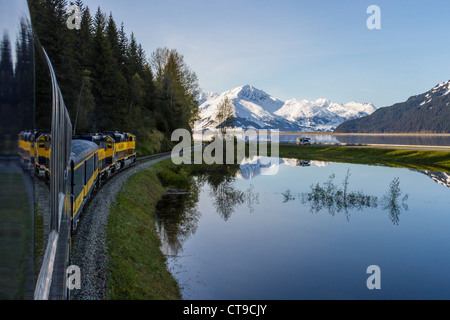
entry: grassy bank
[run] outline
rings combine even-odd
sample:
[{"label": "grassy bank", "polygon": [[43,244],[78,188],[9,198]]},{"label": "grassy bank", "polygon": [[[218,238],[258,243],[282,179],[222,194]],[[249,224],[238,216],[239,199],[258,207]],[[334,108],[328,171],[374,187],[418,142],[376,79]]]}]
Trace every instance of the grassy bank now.
[{"label": "grassy bank", "polygon": [[424,170],[450,172],[450,152],[401,150],[383,149],[355,148],[336,147],[296,146],[297,145],[290,146],[280,145],[280,157],[287,158],[294,158],[298,159],[348,163],[375,165],[384,165],[394,167],[401,167],[413,169]]},{"label": "grassy bank", "polygon": [[182,298],[177,282],[167,270],[165,264],[166,260],[160,249],[161,243],[156,231],[155,222],[155,211],[156,205],[166,191],[165,182],[161,182],[161,176],[169,180],[167,184],[172,183],[181,185],[185,183],[187,175],[174,166],[170,160],[155,165],[137,174],[130,179],[117,197],[116,204],[112,206],[108,222],[107,238],[108,244],[108,252],[110,259],[108,284],[109,298],[113,300],[177,300]]}]

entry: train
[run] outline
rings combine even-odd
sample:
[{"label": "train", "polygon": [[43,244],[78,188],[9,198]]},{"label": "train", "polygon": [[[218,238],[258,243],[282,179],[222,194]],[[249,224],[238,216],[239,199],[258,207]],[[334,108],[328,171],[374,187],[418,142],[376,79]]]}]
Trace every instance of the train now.
[{"label": "train", "polygon": [[[0,2],[0,14],[3,34],[2,47],[8,48],[1,57],[0,114],[0,170],[4,203],[0,208],[0,224],[4,229],[0,236],[0,252],[8,253],[0,261],[0,296],[15,300],[19,299],[50,300],[70,300],[71,291],[68,285],[69,276],[72,236],[78,225],[84,208],[93,192],[109,177],[136,162],[136,136],[130,133],[116,131],[73,135],[72,122],[64,101],[50,57],[40,42],[31,22],[30,10],[26,0]],[[34,175],[45,180],[49,189],[48,198],[43,205],[45,214],[45,240],[39,239],[34,230],[38,202]],[[40,106],[52,115],[48,130],[36,130],[36,95],[38,83],[49,85],[50,100]],[[36,260],[35,247],[45,244],[42,255]],[[38,78],[36,72],[38,64],[41,68]]]},{"label": "train", "polygon": [[[101,187],[102,183],[117,172],[136,163],[136,136],[130,133],[120,132],[112,132],[78,135],[72,136],[71,153],[67,185],[69,186],[69,197],[71,201],[72,232],[76,230],[79,222],[80,216],[87,201],[95,190]],[[51,173],[50,165],[51,153],[51,133],[46,131],[39,131],[29,132],[20,132],[18,139],[19,153],[23,162],[30,170],[34,170],[35,175],[39,178],[49,182]]]}]

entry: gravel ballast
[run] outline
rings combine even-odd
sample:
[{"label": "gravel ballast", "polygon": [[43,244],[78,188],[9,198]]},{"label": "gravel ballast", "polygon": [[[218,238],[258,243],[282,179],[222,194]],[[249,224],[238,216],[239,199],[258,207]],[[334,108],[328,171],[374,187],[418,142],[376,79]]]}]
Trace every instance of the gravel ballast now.
[{"label": "gravel ballast", "polygon": [[106,237],[108,217],[111,206],[115,201],[117,195],[130,177],[139,172],[148,168],[157,163],[170,158],[170,156],[137,164],[118,174],[111,179],[96,192],[84,209],[78,228],[73,237],[72,242],[72,247],[71,264],[79,267],[81,272],[81,289],[71,291],[71,300],[108,300],[107,285],[108,259]]}]

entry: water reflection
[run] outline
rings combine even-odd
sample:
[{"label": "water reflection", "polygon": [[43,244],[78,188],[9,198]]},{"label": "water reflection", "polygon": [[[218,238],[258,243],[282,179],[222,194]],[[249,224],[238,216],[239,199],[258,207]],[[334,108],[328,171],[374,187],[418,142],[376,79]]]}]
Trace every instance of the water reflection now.
[{"label": "water reflection", "polygon": [[420,171],[429,177],[437,183],[439,184],[447,187],[450,188],[450,173],[442,172]]},{"label": "water reflection", "polygon": [[329,162],[320,161],[316,161],[296,159],[290,159],[284,158],[273,161],[273,158],[260,156],[251,159],[247,158],[242,161],[237,172],[235,176],[240,179],[247,180],[251,180],[255,178],[264,174],[270,175],[271,171],[270,170],[274,168],[274,163],[281,165],[283,164],[287,166],[294,167],[309,167],[313,166],[320,167],[325,167],[329,165]]},{"label": "water reflection", "polygon": [[212,186],[209,194],[212,199],[214,199],[213,203],[217,213],[221,216],[224,221],[228,221],[231,216],[235,211],[236,206],[242,205],[244,202],[244,193],[236,189],[233,185],[234,181],[230,179],[223,182],[217,186]]},{"label": "water reflection", "polygon": [[[306,205],[310,206],[310,210],[314,215],[325,209],[332,216],[340,213],[344,213],[347,219],[350,220],[350,212],[355,210],[360,211],[371,208],[377,208],[380,202],[377,196],[365,194],[363,191],[350,191],[349,187],[351,174],[350,170],[348,170],[340,188],[334,181],[336,177],[333,173],[324,184],[311,185],[309,192],[298,193],[297,196],[290,190],[282,193],[284,203],[295,201],[299,199],[304,206]],[[407,201],[409,196],[403,194],[400,188],[400,179],[396,178],[391,182],[388,190],[381,200],[383,210],[388,211],[390,219],[394,224],[399,225],[399,217],[402,211],[408,211]]]},{"label": "water reflection", "polygon": [[[242,212],[241,206],[246,206],[251,214],[255,214],[255,207],[260,205],[260,194],[252,183],[244,190],[237,188],[236,179],[252,180],[256,178],[261,171],[259,167],[264,166],[265,161],[254,161],[240,166],[219,166],[211,168],[206,172],[199,170],[192,179],[189,192],[183,192],[179,190],[171,190],[159,203],[157,209],[157,228],[162,240],[163,246],[162,250],[166,255],[175,256],[182,250],[184,243],[196,233],[201,215],[197,206],[200,190],[206,190],[215,212],[223,221],[228,222],[237,211]],[[326,212],[331,215],[343,214],[349,222],[352,213],[377,208],[388,213],[389,220],[395,225],[399,225],[401,213],[409,211],[408,203],[409,195],[402,192],[400,178],[394,178],[386,188],[385,192],[380,195],[369,194],[361,190],[355,190],[351,186],[352,174],[349,168],[342,181],[336,181],[336,174],[331,174],[325,182],[312,184],[307,191],[294,191],[289,189],[281,194],[283,203],[298,201],[312,213]],[[290,159],[280,159],[280,163],[290,167],[326,167],[331,163]],[[426,171],[422,172],[440,184],[450,187],[450,174]]]},{"label": "water reflection", "polygon": [[[447,253],[450,249],[448,230],[450,219],[448,213],[448,189],[438,185],[420,173],[406,169],[331,163],[326,167],[319,168],[312,163],[310,167],[296,167],[301,162],[284,160],[278,175],[254,177],[250,180],[240,179],[233,176],[240,168],[217,168],[194,178],[199,194],[195,212],[200,220],[190,225],[191,235],[181,234],[181,242],[171,234],[172,247],[180,254],[167,258],[168,267],[182,287],[183,299],[212,299],[330,299],[343,297],[362,299],[374,297],[365,287],[365,272],[368,264],[379,264],[392,271],[391,286],[382,290],[380,298],[448,297],[449,280],[440,276],[450,262]],[[434,180],[444,182],[446,175],[433,173]],[[406,281],[413,281],[414,287],[404,287]],[[164,221],[182,221],[173,217]],[[329,272],[329,265],[333,265],[333,273]],[[215,175],[220,171],[229,175]],[[433,209],[433,215],[425,214]],[[332,220],[328,214],[336,215]]]},{"label": "water reflection", "polygon": [[341,134],[337,135],[331,134],[308,134],[310,133],[302,134],[286,134],[280,135],[280,142],[296,143],[297,139],[302,137],[309,138],[315,143],[360,144],[375,144],[398,145],[413,145],[436,146],[450,146],[450,135],[415,134],[417,135],[407,134],[403,135],[399,134]]},{"label": "water reflection", "polygon": [[[312,185],[309,192],[299,193],[298,196],[303,205],[310,205],[312,213],[316,214],[325,209],[333,216],[338,213],[344,212],[348,219],[350,216],[348,211],[356,209],[360,211],[366,208],[375,208],[379,205],[377,196],[367,195],[362,191],[349,191],[349,181],[351,174],[349,169],[343,181],[341,189],[334,181],[336,174],[332,174],[325,183],[321,184]],[[284,202],[293,201],[297,198],[289,192],[284,194]]]},{"label": "water reflection", "polygon": [[[258,160],[238,166],[218,166],[207,171],[198,171],[192,180],[190,192],[182,193],[173,192],[166,195],[158,205],[158,217],[157,226],[165,247],[163,251],[168,255],[176,255],[182,247],[184,242],[196,232],[200,214],[196,205],[199,195],[199,190],[208,185],[208,194],[215,211],[225,222],[229,220],[239,207],[246,205],[252,215],[255,211],[255,206],[259,205],[260,195],[252,184],[247,190],[242,191],[235,187],[235,178],[250,180],[256,178],[260,172],[265,161]],[[333,216],[337,214],[343,213],[349,222],[352,211],[362,211],[366,209],[374,209],[380,206],[389,213],[389,218],[395,225],[399,225],[399,217],[403,211],[408,211],[408,195],[402,193],[400,186],[400,179],[396,178],[391,182],[385,194],[380,198],[374,195],[368,194],[361,190],[357,191],[351,190],[350,185],[351,173],[349,169],[341,183],[334,182],[337,176],[333,173],[326,182],[313,184],[308,192],[295,192],[288,190],[281,194],[283,198],[283,204],[299,200],[303,206],[307,206],[313,214],[317,214],[324,210]],[[308,167],[313,164],[319,167],[325,167],[330,163],[289,159],[279,159],[287,166]]]},{"label": "water reflection", "polygon": [[247,205],[251,214],[253,214],[255,211],[254,206],[260,204],[259,197],[260,199],[260,194],[254,191],[254,187],[255,186],[251,185],[250,186],[245,193],[244,198],[245,198],[245,202]]},{"label": "water reflection", "polygon": [[0,300],[10,300],[33,299],[34,295],[35,278],[39,265],[35,263],[34,246],[38,243],[34,233],[35,193],[33,177],[34,153],[34,118],[35,114],[34,91],[34,41],[29,14],[26,1],[0,1],[0,8]]},{"label": "water reflection", "polygon": [[253,186],[244,192],[235,188],[234,183],[239,166],[227,166],[211,166],[208,171],[195,172],[194,177],[191,178],[189,190],[169,190],[157,204],[156,221],[156,227],[162,243],[162,252],[168,256],[176,256],[181,252],[184,243],[195,234],[198,228],[198,222],[201,216],[197,206],[199,199],[199,192],[205,185],[209,185],[209,197],[213,200],[213,204],[216,211],[224,221],[228,221],[235,211],[237,207],[246,204],[252,214],[254,211],[254,206],[259,203],[259,193],[256,193]]},{"label": "water reflection", "polygon": [[204,185],[206,182],[210,188],[209,195],[213,202],[215,209],[224,221],[228,221],[238,207],[246,203],[251,213],[254,213],[254,206],[259,203],[259,194],[255,192],[253,186],[244,192],[235,188],[235,179],[238,178],[249,180],[261,174],[262,172],[261,168],[267,168],[264,161],[257,159],[255,163],[247,163],[243,165],[226,165],[209,168],[210,171],[196,172],[196,177],[197,183]]},{"label": "water reflection", "polygon": [[402,197],[402,192],[400,188],[400,182],[399,178],[395,178],[391,183],[388,191],[382,200],[383,206],[383,210],[389,211],[391,221],[398,226],[399,222],[399,217],[402,210],[408,211],[408,206],[406,203],[409,197],[406,193],[400,203],[400,197]]},{"label": "water reflection", "polygon": [[181,251],[186,240],[195,234],[198,228],[198,221],[200,220],[201,214],[197,208],[197,204],[199,200],[199,184],[194,178],[188,193],[180,190],[173,190],[168,192],[157,205],[156,223],[157,231],[162,243],[162,252],[168,256],[177,256]]}]

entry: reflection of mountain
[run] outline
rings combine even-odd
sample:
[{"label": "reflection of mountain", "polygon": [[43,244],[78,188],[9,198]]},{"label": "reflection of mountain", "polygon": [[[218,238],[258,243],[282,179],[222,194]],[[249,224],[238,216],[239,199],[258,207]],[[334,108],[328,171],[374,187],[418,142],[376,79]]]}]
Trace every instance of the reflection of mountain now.
[{"label": "reflection of mountain", "polygon": [[318,167],[326,167],[330,165],[330,163],[329,162],[321,161],[311,161],[311,164]]},{"label": "reflection of mountain", "polygon": [[250,159],[245,159],[241,162],[239,171],[237,172],[236,177],[237,178],[246,180],[250,180],[258,176],[263,175],[268,175],[272,172],[277,169],[278,165],[283,163],[283,159],[278,159],[266,157],[255,157]]},{"label": "reflection of mountain", "polygon": [[293,167],[307,167],[312,166],[321,167],[325,167],[329,165],[330,164],[329,162],[319,161],[302,160],[296,159],[291,159],[283,158],[282,161],[283,161],[285,165]]},{"label": "reflection of mountain", "polygon": [[261,175],[269,175],[279,165],[285,164],[286,166],[295,167],[308,167],[312,166],[321,167],[325,167],[329,165],[329,162],[304,160],[283,158],[281,159],[277,159],[266,157],[256,157],[251,159],[246,159],[241,162],[239,171],[236,175],[236,178],[247,180],[251,180]]},{"label": "reflection of mountain", "polygon": [[296,159],[289,159],[283,158],[282,161],[283,161],[285,165],[292,167],[301,166],[310,166],[311,164],[311,162],[309,161],[300,160]]},{"label": "reflection of mountain", "polygon": [[450,173],[440,172],[423,171],[422,173],[426,174],[428,176],[432,179],[437,183],[445,186],[450,188]]}]

